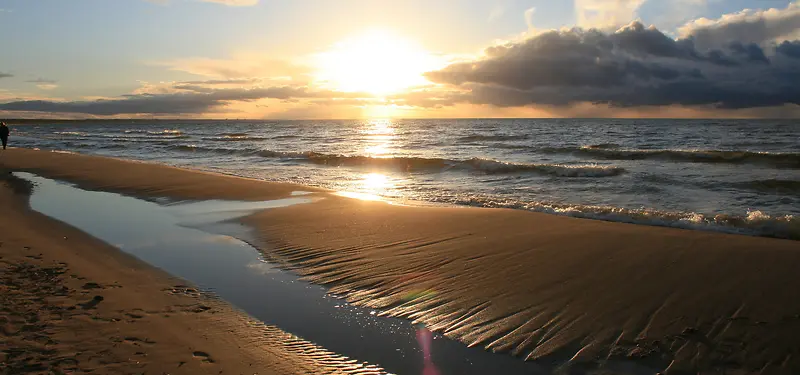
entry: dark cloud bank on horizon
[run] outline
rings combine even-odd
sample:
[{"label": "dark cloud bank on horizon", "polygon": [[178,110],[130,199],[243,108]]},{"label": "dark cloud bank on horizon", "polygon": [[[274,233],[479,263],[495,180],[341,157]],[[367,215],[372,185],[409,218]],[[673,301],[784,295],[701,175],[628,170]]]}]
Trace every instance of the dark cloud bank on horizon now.
[{"label": "dark cloud bank on horizon", "polygon": [[0,104],[0,110],[63,113],[76,113],[102,116],[124,114],[194,114],[205,113],[229,102],[245,102],[268,98],[272,99],[287,100],[299,98],[325,98],[347,96],[348,94],[336,93],[329,91],[311,91],[304,87],[277,87],[246,89],[216,89],[186,84],[179,84],[175,86],[185,91],[163,94],[147,94],[127,95],[117,99],[107,99],[92,101],[73,101],[59,102],[39,100],[17,101],[4,104]]},{"label": "dark cloud bank on horizon", "polygon": [[[703,105],[726,109],[738,109],[800,104],[800,41],[771,42],[775,39],[763,23],[743,21],[735,26],[721,25],[713,29],[698,29],[706,45],[713,39],[725,40],[724,44],[701,50],[697,46],[695,36],[674,40],[657,29],[635,22],[613,33],[605,33],[595,30],[551,31],[517,43],[492,47],[486,50],[484,59],[453,64],[439,71],[427,73],[427,78],[433,82],[461,86],[469,92],[463,100],[476,104],[488,104],[505,107],[533,104],[561,106],[586,102],[622,107],[680,105],[687,106]],[[731,30],[741,34],[747,27],[763,33],[752,32],[749,43],[728,40],[724,34]],[[759,34],[771,39],[754,42],[752,36]],[[800,30],[800,11],[798,13],[793,30]]]},{"label": "dark cloud bank on horizon", "polygon": [[[546,32],[521,41],[488,48],[481,59],[456,63],[425,75],[428,79],[455,89],[444,93],[435,91],[414,92],[396,95],[397,102],[422,107],[438,107],[462,103],[485,104],[503,107],[534,105],[565,106],[582,103],[604,104],[614,107],[634,107],[675,105],[738,109],[773,107],[800,103],[800,40],[775,41],[788,35],[800,35],[800,5],[791,5],[785,9],[758,13],[740,17],[728,17],[709,25],[692,24],[681,30],[685,36],[676,40],[655,29],[635,22],[614,32],[577,29]],[[233,81],[200,81],[175,84],[175,93],[130,95],[110,100],[64,102],[44,101],[17,101],[0,104],[0,110],[17,111],[74,113],[97,115],[138,114],[198,114],[221,108],[231,102],[270,98],[283,100],[308,99],[358,98],[363,96],[329,91],[316,91],[303,87],[278,87],[242,89],[212,87]],[[234,82],[246,83],[251,80],[243,79]]]}]

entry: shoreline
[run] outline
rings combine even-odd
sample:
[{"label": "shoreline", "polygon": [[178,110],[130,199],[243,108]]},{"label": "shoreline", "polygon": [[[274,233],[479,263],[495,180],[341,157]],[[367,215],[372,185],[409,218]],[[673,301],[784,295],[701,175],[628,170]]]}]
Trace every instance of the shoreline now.
[{"label": "shoreline", "polygon": [[[0,323],[0,342],[0,371],[11,373],[47,372],[152,373],[194,374],[243,373],[275,374],[325,374],[355,368],[358,364],[272,326],[265,325],[215,297],[206,295],[191,285],[69,225],[34,211],[28,205],[31,189],[30,184],[9,174],[6,168],[0,168],[0,203],[5,209],[0,221],[4,233],[0,242]],[[380,374],[376,367],[363,366],[361,374]]]},{"label": "shoreline", "polygon": [[[274,249],[264,253],[357,305],[385,309],[387,315],[412,319],[467,344],[513,353],[535,361],[568,363],[577,366],[596,366],[600,360],[630,359],[660,364],[667,373],[721,370],[798,372],[800,364],[793,353],[800,351],[793,338],[800,334],[800,303],[793,293],[800,285],[794,274],[800,263],[800,247],[793,241],[580,219],[514,210],[466,208],[392,206],[382,202],[360,201],[330,196],[314,204],[263,211],[242,220],[259,231],[261,241]],[[295,190],[310,190],[298,185],[271,183],[149,164],[76,154],[57,154],[15,149],[3,155],[2,164],[13,169],[77,183],[87,188],[155,198],[264,200],[285,197]]]},{"label": "shoreline", "polygon": [[[137,163],[154,164],[204,173],[246,179],[276,186],[292,186],[318,192],[337,192],[342,196],[359,199],[383,201],[402,205],[432,207],[460,207],[519,210],[542,214],[638,225],[770,238],[785,239],[800,241],[800,222],[796,215],[778,213],[749,208],[745,211],[729,211],[725,212],[660,208],[645,206],[608,205],[604,204],[556,202],[534,200],[509,200],[500,196],[496,197],[484,194],[472,195],[462,198],[457,195],[431,196],[408,198],[402,196],[383,196],[378,193],[355,190],[339,189],[334,185],[318,181],[305,181],[301,184],[293,182],[275,181],[268,176],[232,170],[220,170],[201,164],[168,162],[163,160],[150,160],[143,158],[126,159],[127,156],[105,156],[89,152],[52,150],[47,151],[63,154],[83,155]],[[760,183],[793,183],[793,181],[769,179],[756,181]],[[132,194],[141,194],[142,192],[128,192]]]}]

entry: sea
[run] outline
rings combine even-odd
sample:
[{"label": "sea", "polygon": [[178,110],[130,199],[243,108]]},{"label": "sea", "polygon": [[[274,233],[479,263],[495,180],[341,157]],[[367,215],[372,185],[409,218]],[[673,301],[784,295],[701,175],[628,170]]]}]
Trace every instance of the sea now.
[{"label": "sea", "polygon": [[592,219],[800,240],[800,121],[788,120],[456,119],[378,119],[370,120],[258,121],[79,121],[12,125],[11,146],[106,156],[166,164],[271,181],[291,182],[332,189],[357,198],[386,200],[400,204],[426,204],[510,208]]}]

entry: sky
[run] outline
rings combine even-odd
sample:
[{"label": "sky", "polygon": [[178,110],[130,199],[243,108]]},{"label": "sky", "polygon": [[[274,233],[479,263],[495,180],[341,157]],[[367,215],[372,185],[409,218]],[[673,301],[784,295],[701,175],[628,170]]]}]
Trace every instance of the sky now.
[{"label": "sky", "polygon": [[508,117],[800,117],[800,0],[183,0],[0,0],[0,118],[222,118],[282,119],[394,117],[419,118]]}]

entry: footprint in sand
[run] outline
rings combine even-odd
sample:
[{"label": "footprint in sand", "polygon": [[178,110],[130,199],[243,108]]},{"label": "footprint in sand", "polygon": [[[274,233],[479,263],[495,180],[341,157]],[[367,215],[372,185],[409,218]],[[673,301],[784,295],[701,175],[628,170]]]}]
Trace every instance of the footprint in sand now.
[{"label": "footprint in sand", "polygon": [[194,351],[193,353],[193,357],[200,360],[204,363],[214,363],[214,361],[210,356],[209,354],[201,351]]},{"label": "footprint in sand", "polygon": [[203,305],[199,305],[189,310],[192,312],[197,313],[201,313],[212,309],[210,307]]},{"label": "footprint in sand", "polygon": [[147,344],[150,345],[155,344],[155,342],[150,340],[146,338],[144,339],[140,339],[136,337],[125,337],[123,340],[124,343],[135,345]]},{"label": "footprint in sand", "polygon": [[91,300],[85,303],[79,304],[77,305],[79,306],[86,310],[86,309],[90,309],[94,308],[105,299],[101,296],[97,295]]},{"label": "footprint in sand", "polygon": [[92,282],[88,282],[83,285],[82,288],[86,290],[91,289],[102,289],[103,287],[99,284]]}]

